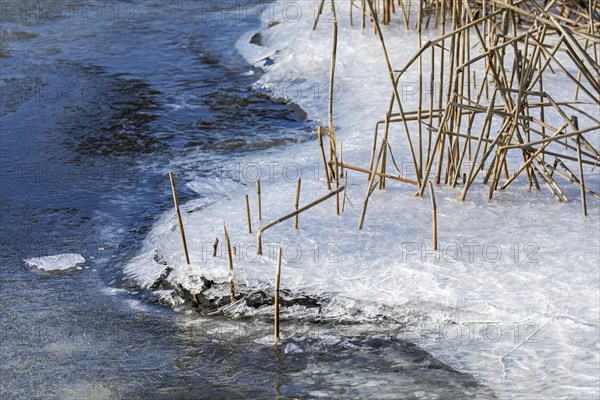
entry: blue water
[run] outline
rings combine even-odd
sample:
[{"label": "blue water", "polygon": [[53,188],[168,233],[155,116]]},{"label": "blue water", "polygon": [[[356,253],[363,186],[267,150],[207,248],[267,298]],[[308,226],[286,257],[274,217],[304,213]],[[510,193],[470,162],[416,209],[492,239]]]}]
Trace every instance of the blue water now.
[{"label": "blue water", "polygon": [[[246,31],[259,28],[253,13],[236,14],[237,6],[259,11],[267,2],[213,1],[160,1],[80,3],[35,2],[26,10],[18,3],[3,3],[0,48],[1,83],[0,190],[1,225],[0,304],[0,399],[56,398],[310,398],[324,393],[330,397],[366,398],[370,397],[415,398],[426,392],[429,398],[492,398],[493,394],[471,377],[452,370],[418,348],[391,337],[375,336],[373,327],[344,328],[334,324],[298,324],[287,329],[316,331],[338,338],[333,342],[316,338],[279,347],[259,343],[271,322],[210,317],[191,307],[174,310],[156,303],[154,295],[137,287],[123,276],[122,265],[134,255],[152,224],[172,205],[167,173],[171,167],[180,181],[191,175],[214,173],[203,164],[313,138],[310,125],[296,109],[248,88],[261,75],[239,57],[233,44]],[[23,259],[70,252],[82,254],[87,260],[84,269],[58,273],[46,273],[27,267]],[[179,184],[182,203],[195,195]]]}]

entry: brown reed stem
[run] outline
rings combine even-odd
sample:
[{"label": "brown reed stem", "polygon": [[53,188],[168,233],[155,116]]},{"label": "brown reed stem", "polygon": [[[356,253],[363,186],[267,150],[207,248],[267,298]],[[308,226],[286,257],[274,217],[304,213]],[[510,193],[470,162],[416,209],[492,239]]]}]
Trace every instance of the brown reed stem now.
[{"label": "brown reed stem", "polygon": [[322,13],[325,1],[326,0],[321,0],[319,4],[319,6],[314,18],[312,28],[313,32],[315,30],[319,20],[319,18]]},{"label": "brown reed stem", "polygon": [[190,261],[188,251],[183,223],[179,206],[175,183],[173,173],[172,171],[169,171],[169,176],[171,185],[174,204],[180,230],[183,247],[186,264],[190,265]]},{"label": "brown reed stem", "polygon": [[262,215],[261,196],[261,187],[260,180],[259,178],[256,182],[257,202],[258,216],[258,220],[261,221],[262,219]]},{"label": "brown reed stem", "polygon": [[[330,155],[329,159],[332,160],[337,157],[336,141],[336,137],[333,119],[333,109],[335,81],[335,72],[337,55],[338,33],[338,24],[336,10],[335,1],[331,0],[331,8],[333,17],[332,36],[332,48],[331,55],[330,76],[328,100],[328,130],[330,142]],[[338,172],[336,167],[334,179],[338,180]]]},{"label": "brown reed stem", "polygon": [[344,211],[345,207],[345,203],[347,195],[346,196],[347,187],[347,183],[348,177],[347,172],[346,175],[344,177],[345,181],[344,182],[344,187],[342,205],[342,214]]},{"label": "brown reed stem", "polygon": [[[295,203],[294,207],[295,211],[298,211],[300,195],[301,182],[301,178],[298,178],[296,186],[296,190]],[[297,214],[294,218],[294,229],[298,229],[299,222],[299,218]]]},{"label": "brown reed stem", "polygon": [[252,233],[251,217],[250,212],[249,198],[248,194],[245,194],[245,198],[246,214],[247,219],[248,233]]},{"label": "brown reed stem", "polygon": [[320,148],[321,156],[324,169],[325,177],[326,182],[328,191],[329,190],[331,190],[331,186],[329,173],[325,154],[323,142],[322,137],[322,127],[318,126],[317,128],[317,132],[318,140]]},{"label": "brown reed stem", "polygon": [[212,256],[215,257],[216,257],[218,248],[219,240],[218,238],[215,238],[215,241],[213,245],[213,251]]},{"label": "brown reed stem", "polygon": [[432,225],[433,229],[432,229],[433,251],[437,251],[438,246],[437,231],[437,210],[435,197],[434,192],[433,185],[431,181],[429,181],[429,186],[431,199],[432,213]]},{"label": "brown reed stem", "polygon": [[[587,210],[586,193],[584,176],[581,149],[581,145],[580,134],[576,138],[577,148],[577,152],[578,164],[580,179],[579,178],[580,184],[580,190],[582,209],[583,215],[587,217]],[[572,116],[572,122],[576,129],[578,129],[578,120],[576,116]]]},{"label": "brown reed stem", "polygon": [[[339,174],[337,174],[338,164],[337,156],[335,156],[334,161],[335,161],[336,173],[336,189],[338,189],[340,188],[339,179]],[[336,215],[339,215],[340,213],[340,208],[339,191],[336,195]]]},{"label": "brown reed stem", "polygon": [[338,165],[340,168],[340,177],[344,177],[343,158],[343,141],[340,141],[340,159]]},{"label": "brown reed stem", "polygon": [[226,244],[226,248],[227,258],[229,269],[230,296],[230,303],[235,302],[235,291],[234,284],[233,265],[233,261],[232,250],[230,240],[227,229],[225,220],[223,225],[224,229],[224,233]]},{"label": "brown reed stem", "polygon": [[277,345],[280,341],[279,312],[279,297],[280,281],[281,269],[282,253],[282,249],[281,244],[278,249],[278,255],[276,271],[275,280],[274,303],[274,341]]}]

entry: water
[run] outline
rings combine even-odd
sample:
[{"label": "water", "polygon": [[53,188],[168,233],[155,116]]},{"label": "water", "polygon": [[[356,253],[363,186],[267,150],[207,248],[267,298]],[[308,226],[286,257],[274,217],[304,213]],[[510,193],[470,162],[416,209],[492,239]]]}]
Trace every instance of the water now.
[{"label": "water", "polygon": [[[398,326],[287,321],[287,337],[279,348],[270,344],[271,321],[267,318],[233,320],[223,316],[210,316],[186,304],[174,309],[157,304],[155,294],[140,289],[123,276],[122,266],[133,256],[152,224],[172,205],[166,172],[173,167],[180,183],[187,177],[214,173],[205,166],[253,152],[313,139],[310,123],[299,110],[248,88],[261,75],[238,56],[233,45],[241,34],[257,26],[258,20],[237,17],[220,9],[235,10],[241,3],[232,1],[205,4],[191,1],[165,2],[146,1],[133,3],[118,2],[84,3],[59,7],[56,2],[37,2],[24,12],[18,7],[4,10],[1,43],[1,170],[0,361],[0,398],[146,398],[283,397],[494,398],[494,394],[473,378],[448,367],[421,350],[398,339]],[[71,252],[81,254],[88,260],[82,269],[48,274],[26,266],[23,259]],[[185,202],[195,195],[180,184],[180,201]],[[260,10],[266,2],[252,3],[244,10]]]}]

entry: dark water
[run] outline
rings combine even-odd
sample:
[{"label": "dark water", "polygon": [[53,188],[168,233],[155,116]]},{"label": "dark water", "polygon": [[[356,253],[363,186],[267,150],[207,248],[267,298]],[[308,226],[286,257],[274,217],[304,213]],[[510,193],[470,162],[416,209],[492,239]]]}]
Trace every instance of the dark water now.
[{"label": "dark water", "polygon": [[[235,9],[241,2],[159,1],[76,3],[48,2],[6,3],[2,3],[2,36],[0,42],[1,83],[0,202],[1,213],[0,320],[0,399],[65,398],[288,398],[292,397],[367,398],[490,398],[494,395],[471,377],[455,372],[416,347],[392,338],[332,324],[287,327],[300,333],[277,348],[260,340],[271,327],[266,321],[237,320],[203,316],[192,309],[173,310],[155,303],[153,296],[125,280],[120,267],[136,252],[153,222],[172,205],[166,172],[174,166],[181,181],[191,174],[211,174],[196,161],[214,162],[240,154],[312,139],[310,124],[289,106],[248,89],[261,73],[245,74],[252,69],[236,54],[234,43],[243,32],[258,28],[258,20],[222,14],[221,9]],[[81,254],[87,259],[84,269],[60,273],[44,273],[27,267],[23,259],[71,252]],[[182,202],[194,194],[181,188]],[[266,2],[252,2],[251,6],[259,7]],[[303,335],[304,330],[319,334]]]}]

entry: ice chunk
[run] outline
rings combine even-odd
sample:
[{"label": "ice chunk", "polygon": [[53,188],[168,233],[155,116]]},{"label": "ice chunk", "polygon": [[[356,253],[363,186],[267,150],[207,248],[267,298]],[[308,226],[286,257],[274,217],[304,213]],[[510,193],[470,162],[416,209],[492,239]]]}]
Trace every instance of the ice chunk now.
[{"label": "ice chunk", "polygon": [[56,255],[40,257],[36,257],[24,260],[29,266],[46,271],[62,271],[74,268],[81,264],[85,263],[85,258],[79,254],[75,253],[65,253]]}]

